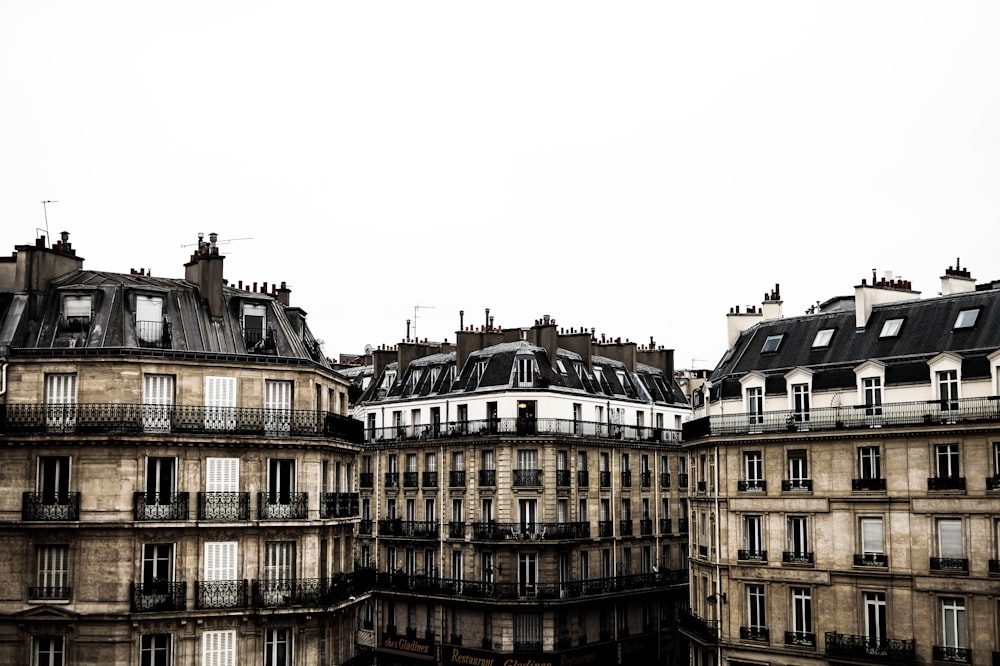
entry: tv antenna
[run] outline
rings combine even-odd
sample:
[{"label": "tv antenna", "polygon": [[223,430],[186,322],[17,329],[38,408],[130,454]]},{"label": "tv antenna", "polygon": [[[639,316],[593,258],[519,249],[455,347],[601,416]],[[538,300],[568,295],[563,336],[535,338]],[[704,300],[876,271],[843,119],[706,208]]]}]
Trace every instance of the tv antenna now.
[{"label": "tv antenna", "polygon": [[49,232],[49,228],[47,214],[47,204],[54,203],[59,203],[55,200],[44,200],[40,202],[43,206],[43,210],[45,222],[45,234],[46,242],[51,245],[51,241]]},{"label": "tv antenna", "polygon": [[[215,241],[216,245],[227,244],[236,241],[249,240],[253,240],[253,237],[244,237],[242,238],[235,238],[219,240],[218,239]],[[181,244],[181,248],[184,248],[196,246],[200,246],[202,243],[204,237],[204,233],[199,232],[198,237],[200,242],[191,244]]]},{"label": "tv antenna", "polygon": [[417,334],[417,320],[418,310],[423,309],[435,309],[435,306],[422,306],[418,304],[414,306],[413,329],[413,335],[414,341],[419,341]]}]

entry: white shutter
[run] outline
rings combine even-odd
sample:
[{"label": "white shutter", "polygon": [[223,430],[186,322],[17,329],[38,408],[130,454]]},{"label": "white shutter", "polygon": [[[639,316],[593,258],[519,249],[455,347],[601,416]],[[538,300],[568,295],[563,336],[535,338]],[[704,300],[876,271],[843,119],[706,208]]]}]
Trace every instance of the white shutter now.
[{"label": "white shutter", "polygon": [[234,429],[236,424],[235,412],[236,402],[236,377],[206,376],[205,381],[205,428],[223,430]]},{"label": "white shutter", "polygon": [[291,381],[279,381],[265,380],[265,395],[264,402],[266,423],[265,427],[267,434],[278,434],[290,432],[292,400],[292,389],[293,385]]},{"label": "white shutter", "polygon": [[91,296],[67,296],[63,302],[64,311],[63,314],[65,318],[85,318],[89,320],[91,316]]},{"label": "white shutter", "polygon": [[265,569],[265,580],[292,580],[294,552],[294,542],[268,542],[266,546]]},{"label": "white shutter", "polygon": [[237,579],[237,542],[206,542],[205,547],[204,570],[204,581],[228,581]]},{"label": "white shutter", "polygon": [[239,492],[239,458],[206,458],[206,492]]},{"label": "white shutter", "polygon": [[76,423],[76,409],[71,406],[76,404],[76,374],[72,373],[46,374],[46,416],[48,430],[63,431],[72,430]]},{"label": "white shutter", "polygon": [[938,520],[938,524],[940,547],[940,557],[948,559],[962,559],[964,551],[962,541],[962,525],[961,520],[956,519]]},{"label": "white shutter", "polygon": [[881,518],[866,518],[861,520],[862,542],[862,553],[869,553],[882,554],[884,550],[883,523]]},{"label": "white shutter", "polygon": [[145,432],[170,432],[170,408],[173,404],[174,396],[174,377],[171,375],[145,374],[143,384],[143,423]]},{"label": "white shutter", "polygon": [[202,666],[235,666],[236,660],[236,630],[226,630],[224,631],[205,631],[202,636]]}]

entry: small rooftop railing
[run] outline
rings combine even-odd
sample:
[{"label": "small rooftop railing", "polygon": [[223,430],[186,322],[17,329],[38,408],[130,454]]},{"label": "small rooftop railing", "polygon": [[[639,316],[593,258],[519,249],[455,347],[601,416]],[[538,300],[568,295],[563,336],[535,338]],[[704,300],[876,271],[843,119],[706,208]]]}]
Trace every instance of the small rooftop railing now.
[{"label": "small rooftop railing", "polygon": [[398,425],[380,428],[366,428],[365,433],[365,442],[381,442],[419,440],[428,440],[474,436],[547,436],[556,435],[568,437],[595,438],[666,444],[680,444],[681,431],[670,429],[598,422],[586,422],[569,419],[537,418],[533,420],[530,427],[525,427],[525,418],[493,418],[491,419],[461,421],[413,426]]},{"label": "small rooftop railing", "polygon": [[745,413],[710,415],[683,424],[683,439],[687,441],[714,435],[736,435],[774,433],[806,430],[811,431],[873,428],[887,426],[934,426],[964,423],[1000,423],[1000,395],[944,401],[936,400],[881,404],[877,411],[868,405],[842,406],[811,409],[809,421],[796,420],[794,410],[767,411],[759,414]]}]

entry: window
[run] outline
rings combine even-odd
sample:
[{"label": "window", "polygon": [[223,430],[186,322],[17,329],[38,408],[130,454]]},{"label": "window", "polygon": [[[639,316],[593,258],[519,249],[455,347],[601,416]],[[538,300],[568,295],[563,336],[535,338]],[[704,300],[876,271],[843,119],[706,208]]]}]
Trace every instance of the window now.
[{"label": "window", "polygon": [[744,472],[745,478],[742,490],[751,490],[756,489],[763,490],[765,487],[764,482],[762,452],[758,451],[748,451],[744,453]]},{"label": "window", "polygon": [[481,518],[482,522],[492,522],[495,520],[494,515],[494,506],[492,498],[482,498],[481,503]]},{"label": "window", "polygon": [[[237,580],[237,558],[238,546],[236,541],[231,542],[206,542],[204,546],[204,561],[203,565],[204,581],[209,582],[225,582]],[[220,589],[220,597],[224,596]]]},{"label": "window", "polygon": [[956,370],[937,371],[938,398],[940,401],[942,411],[958,410],[959,386],[957,372]]},{"label": "window", "polygon": [[861,545],[861,550],[866,559],[877,559],[877,556],[884,554],[884,540],[883,521],[882,517],[865,517],[860,519]]},{"label": "window", "polygon": [[291,541],[270,541],[265,543],[264,578],[261,589],[265,605],[285,605],[292,595],[292,586],[290,582],[294,580],[295,560],[295,543]]},{"label": "window", "polygon": [[975,326],[979,312],[979,307],[974,309],[968,309],[960,311],[956,319],[954,326],[955,329],[968,328]]},{"label": "window", "polygon": [[831,340],[835,329],[829,328],[831,329],[822,329],[818,331],[812,343],[812,348],[821,348],[829,346]]},{"label": "window", "polygon": [[534,595],[536,590],[537,578],[537,553],[518,553],[518,574],[519,594],[524,595]]},{"label": "window", "polygon": [[236,420],[236,377],[206,376],[205,381],[205,425],[206,429],[223,430],[231,430],[235,428]]},{"label": "window", "polygon": [[791,588],[792,602],[792,625],[795,636],[793,643],[813,645],[815,639],[812,635],[811,608],[811,590],[804,588]]},{"label": "window", "polygon": [[202,636],[202,666],[236,666],[236,630],[225,630],[221,631],[205,631]]},{"label": "window", "polygon": [[239,458],[206,458],[206,480],[205,491],[211,493],[235,493],[239,491]]},{"label": "window", "polygon": [[863,599],[865,618],[865,637],[872,647],[879,647],[880,642],[886,639],[886,596],[884,592],[863,592]]},{"label": "window", "polygon": [[171,427],[171,420],[172,406],[174,402],[174,379],[173,375],[147,374],[143,378],[143,426],[145,432],[169,432]]},{"label": "window", "polygon": [[542,647],[542,618],[541,614],[536,614],[516,613],[514,616],[514,647],[515,651],[540,651]]},{"label": "window", "polygon": [[739,559],[748,560],[761,560],[766,561],[766,553],[763,548],[763,519],[761,515],[747,515],[743,517],[744,537],[744,552],[739,554]]},{"label": "window", "polygon": [[268,492],[267,497],[268,505],[292,505],[296,484],[296,461],[292,459],[270,458],[268,462]]},{"label": "window", "polygon": [[290,666],[292,663],[292,630],[288,628],[269,628],[265,630],[265,645],[264,666]]},{"label": "window", "polygon": [[41,494],[42,503],[46,505],[69,503],[70,462],[70,456],[43,456],[38,458],[38,476],[36,484],[37,491]]},{"label": "window", "polygon": [[264,398],[265,418],[265,432],[271,436],[290,433],[291,428],[292,390],[294,384],[290,381],[265,380],[265,394]]},{"label": "window", "polygon": [[137,295],[135,305],[135,322],[137,338],[143,343],[158,343],[162,341],[164,325],[163,316],[163,299],[158,296],[151,296]]},{"label": "window", "polygon": [[144,500],[141,518],[146,519],[167,519],[188,518],[180,515],[171,509],[176,503],[175,491],[176,475],[176,459],[172,457],[148,457],[146,461],[146,474]]},{"label": "window", "polygon": [[964,651],[968,648],[965,602],[963,598],[943,598],[941,602],[942,616],[942,637],[945,650],[945,658],[964,662],[968,661],[968,654]]},{"label": "window", "polygon": [[530,357],[517,357],[517,386],[522,387],[529,387],[533,386],[535,373],[535,358]]},{"label": "window", "polygon": [[171,662],[171,634],[143,634],[140,638],[140,666],[170,666]]},{"label": "window", "polygon": [[45,379],[46,424],[50,431],[65,431],[74,429],[76,422],[77,384],[77,376],[73,373],[60,373],[56,374],[46,374]]},{"label": "window", "polygon": [[32,666],[62,666],[64,663],[64,638],[61,636],[37,636],[32,638]]},{"label": "window", "polygon": [[882,381],[880,377],[869,377],[862,379],[862,390],[866,416],[881,416],[882,412]]},{"label": "window", "polygon": [[38,547],[38,566],[36,583],[37,587],[31,591],[30,599],[67,600],[71,597],[68,580],[68,545],[43,545]]},{"label": "window", "polygon": [[787,540],[788,552],[785,561],[792,563],[812,563],[812,554],[809,547],[808,528],[808,518],[804,516],[789,516],[787,519]]},{"label": "window", "polygon": [[880,338],[886,338],[897,337],[901,330],[904,320],[903,318],[897,318],[893,319],[889,319],[884,322],[879,335]]},{"label": "window", "polygon": [[537,508],[538,500],[534,499],[518,499],[520,529],[523,535],[531,535],[534,533],[537,516]]},{"label": "window", "polygon": [[878,446],[865,446],[858,449],[859,467],[859,478],[863,480],[881,480],[880,449]]},{"label": "window", "polygon": [[777,352],[781,344],[784,334],[768,335],[761,350],[761,353],[772,353]]},{"label": "window", "polygon": [[811,490],[811,482],[808,471],[808,462],[807,455],[805,450],[790,450],[788,453],[788,488],[793,490],[798,489]]},{"label": "window", "polygon": [[959,451],[957,442],[947,444],[939,444],[935,446],[936,460],[936,470],[938,478],[955,478],[960,477],[959,462]]},{"label": "window", "polygon": [[174,573],[173,566],[174,545],[170,543],[151,543],[142,545],[142,574],[143,592],[153,594],[166,593],[167,586],[158,584],[172,582]]},{"label": "window", "polygon": [[746,387],[747,412],[750,426],[763,424],[763,387]]},{"label": "window", "polygon": [[[939,555],[942,560],[961,560],[964,556],[963,533],[961,519],[953,518],[946,518],[937,520],[938,536],[938,545]],[[948,566],[948,562],[943,562],[941,566]]]},{"label": "window", "polygon": [[255,349],[263,348],[264,344],[266,327],[266,306],[259,304],[244,303],[242,311],[243,317],[243,328],[246,347],[248,351]]},{"label": "window", "polygon": [[749,584],[747,587],[747,627],[752,630],[753,635],[760,635],[759,629],[766,628],[766,609],[765,590],[763,585],[759,584]]}]

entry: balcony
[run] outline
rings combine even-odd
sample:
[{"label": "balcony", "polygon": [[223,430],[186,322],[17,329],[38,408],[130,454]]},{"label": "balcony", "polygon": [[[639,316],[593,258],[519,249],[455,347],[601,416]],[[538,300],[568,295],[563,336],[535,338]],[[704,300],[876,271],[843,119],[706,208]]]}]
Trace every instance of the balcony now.
[{"label": "balcony", "polygon": [[513,472],[513,483],[514,487],[540,487],[542,484],[541,478],[542,474],[540,469],[515,469]]},{"label": "balcony", "polygon": [[199,520],[210,521],[245,521],[250,519],[250,492],[198,492],[198,506],[197,511]]},{"label": "balcony", "polygon": [[577,483],[578,487],[583,488],[589,487],[589,470],[577,470]]},{"label": "balcony", "polygon": [[479,541],[506,541],[565,540],[586,539],[590,537],[590,522],[523,523],[472,522],[472,539]]},{"label": "balcony", "polygon": [[465,522],[453,521],[448,523],[448,537],[451,538],[463,539],[465,535]]},{"label": "balcony", "polygon": [[253,580],[252,585],[252,600],[253,606],[261,608],[281,608],[307,606],[312,607],[328,605],[328,586],[325,580],[319,579],[285,579],[283,580]]},{"label": "balcony", "polygon": [[67,601],[71,599],[71,594],[72,588],[67,586],[30,586],[28,589],[28,599],[32,601]]},{"label": "balcony", "polygon": [[769,633],[769,629],[765,627],[740,627],[740,638],[743,640],[749,640],[767,642],[770,640]]},{"label": "balcony", "polygon": [[611,471],[598,471],[599,481],[599,488],[611,488]]},{"label": "balcony", "polygon": [[672,519],[668,518],[660,518],[660,532],[663,534],[672,534]]},{"label": "balcony", "polygon": [[263,520],[298,520],[307,518],[308,493],[302,492],[259,492],[258,497],[258,519]]},{"label": "balcony", "polygon": [[249,584],[247,580],[223,580],[219,581],[195,581],[195,609],[225,609],[246,608],[249,604]]},{"label": "balcony", "polygon": [[811,552],[804,552],[784,551],[782,554],[782,562],[785,564],[808,565],[814,564],[814,554]]},{"label": "balcony", "polygon": [[633,520],[619,520],[619,535],[624,537],[625,536],[633,536]]},{"label": "balcony", "polygon": [[425,488],[438,488],[438,473],[435,471],[424,471],[422,474],[422,479],[421,486]]},{"label": "balcony", "polygon": [[613,527],[613,522],[608,520],[598,521],[598,534],[600,538],[609,538],[614,536]]},{"label": "balcony", "polygon": [[620,472],[621,480],[621,486],[624,488],[632,486],[632,475],[631,471],[624,470]]},{"label": "balcony", "polygon": [[371,472],[361,472],[359,475],[359,484],[360,488],[374,488],[374,474]]},{"label": "balcony", "polygon": [[562,469],[557,469],[555,475],[556,473],[556,483],[557,487],[571,487],[571,474],[570,470]]},{"label": "balcony", "polygon": [[931,571],[951,572],[960,573],[968,573],[968,559],[964,558],[952,558],[930,557],[929,567]]},{"label": "balcony", "polygon": [[812,648],[816,648],[816,637],[814,633],[797,631],[785,631],[785,645],[807,647]]},{"label": "balcony", "polygon": [[171,349],[171,326],[169,322],[161,321],[135,321],[135,327],[136,337],[138,342],[141,347],[152,348]]},{"label": "balcony", "polygon": [[320,519],[341,518],[356,517],[360,515],[359,504],[359,495],[356,493],[325,492],[320,495]]},{"label": "balcony", "polygon": [[653,535],[653,524],[654,524],[652,519],[641,519],[639,522],[639,532],[641,536],[649,536]]},{"label": "balcony", "polygon": [[[304,437],[308,438],[329,437],[360,443],[364,440],[363,424],[358,420],[333,413],[310,410],[283,410],[236,407],[211,407],[200,405],[147,405],[135,403],[80,403],[69,405],[58,405],[58,412],[54,413],[53,405],[39,404],[0,404],[0,429],[6,432],[22,434],[56,432],[72,434],[120,434],[153,432],[180,435],[204,434],[213,435],[223,434],[258,437],[276,435],[293,438]],[[105,355],[115,356],[115,351],[104,349]]]},{"label": "balcony", "polygon": [[449,488],[466,488],[466,472],[461,470],[449,472]]},{"label": "balcony", "polygon": [[800,491],[807,492],[811,492],[813,488],[812,479],[787,479],[782,481],[782,491],[787,492],[795,492]]},{"label": "balcony", "polygon": [[177,493],[157,493],[135,492],[134,497],[134,521],[182,521],[189,519],[189,493],[185,492]]},{"label": "balcony", "polygon": [[687,534],[689,531],[689,519],[685,518],[681,518],[677,520],[678,524],[678,528],[677,532],[681,534]]},{"label": "balcony", "polygon": [[966,479],[963,477],[927,477],[927,491],[966,491]]},{"label": "balcony", "polygon": [[880,553],[866,553],[862,554],[854,554],[853,562],[854,566],[865,567],[886,568],[888,565],[888,559],[886,554]]},{"label": "balcony", "polygon": [[884,492],[886,489],[886,480],[883,478],[856,478],[852,480],[852,491],[869,491]]},{"label": "balcony", "polygon": [[966,648],[938,646],[932,646],[933,661],[968,664],[972,663],[971,654],[971,649]]},{"label": "balcony", "polygon": [[680,609],[678,612],[678,623],[681,629],[684,630],[705,642],[714,643],[718,641],[719,633],[719,621],[706,619],[700,617],[688,609]]},{"label": "balcony", "polygon": [[495,487],[497,484],[497,477],[495,469],[483,469],[478,471],[479,487]]},{"label": "balcony", "polygon": [[373,521],[370,519],[361,519],[358,524],[358,529],[359,535],[372,535]]},{"label": "balcony", "polygon": [[670,473],[664,472],[660,474],[660,484],[663,489],[669,489],[671,486],[671,477]]},{"label": "balcony", "polygon": [[839,634],[834,632],[826,632],[825,637],[825,651],[827,655],[846,658],[883,663],[897,662],[908,663],[915,663],[915,642],[911,640],[899,640],[871,638],[864,636]]},{"label": "balcony", "polygon": [[761,479],[755,479],[753,480],[739,480],[737,486],[738,492],[766,492],[766,481]]},{"label": "balcony", "polygon": [[391,426],[368,429],[364,434],[369,442],[386,442],[419,439],[425,440],[452,439],[470,436],[496,435],[510,437],[559,436],[604,439],[613,439],[636,442],[655,442],[671,445],[680,444],[682,431],[667,429],[616,424],[610,425],[605,422],[586,422],[569,419],[562,419],[505,417],[441,423],[439,427],[426,426],[410,427]]},{"label": "balcony", "polygon": [[402,537],[421,538],[438,538],[439,532],[439,525],[437,521],[406,521],[399,519],[384,519],[378,521],[378,534],[381,536]]},{"label": "balcony", "polygon": [[403,487],[406,488],[417,488],[419,479],[419,473],[415,471],[411,471],[402,473]]},{"label": "balcony", "polygon": [[186,582],[160,581],[150,581],[152,582],[131,583],[130,590],[132,612],[154,612],[183,611],[186,607]]},{"label": "balcony", "polygon": [[757,550],[739,549],[737,552],[737,559],[741,561],[763,563],[767,563],[767,551],[763,550]]},{"label": "balcony", "polygon": [[640,474],[640,486],[643,488],[650,488],[652,485],[652,472],[648,471],[641,471]]},{"label": "balcony", "polygon": [[689,475],[686,473],[678,473],[678,487],[682,489],[688,488],[689,482]]},{"label": "balcony", "polygon": [[400,488],[400,480],[398,472],[384,472],[384,487],[388,489],[396,488]]},{"label": "balcony", "polygon": [[29,521],[79,521],[80,492],[24,492],[22,502],[22,520]]}]

